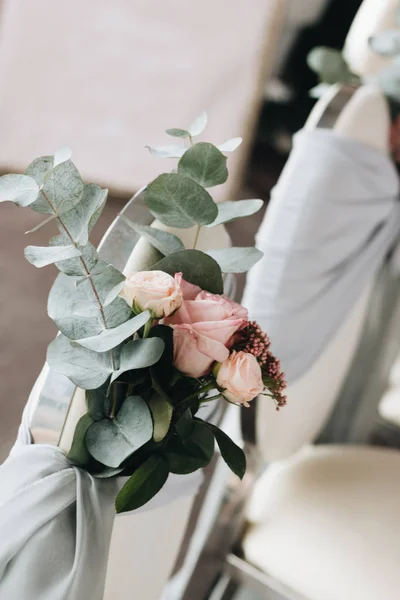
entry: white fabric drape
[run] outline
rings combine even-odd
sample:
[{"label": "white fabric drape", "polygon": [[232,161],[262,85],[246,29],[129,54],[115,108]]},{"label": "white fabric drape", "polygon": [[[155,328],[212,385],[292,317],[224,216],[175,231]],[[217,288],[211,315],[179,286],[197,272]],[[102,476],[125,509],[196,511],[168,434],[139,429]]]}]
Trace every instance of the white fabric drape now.
[{"label": "white fabric drape", "polygon": [[307,372],[333,337],[398,238],[400,230],[399,178],[395,167],[389,157],[373,148],[329,130],[318,129],[314,131],[301,130],[295,137],[293,150],[275,189],[265,218],[257,235],[256,246],[264,252],[264,258],[250,271],[244,297],[244,303],[253,319],[257,320],[270,336],[273,350],[280,360],[289,385]]},{"label": "white fabric drape", "polygon": [[[32,445],[29,427],[30,400],[24,412],[17,440],[8,458],[0,468],[0,600],[103,600],[109,548],[115,513],[114,502],[119,489],[127,479],[99,480],[71,464],[62,450],[56,446],[44,444]],[[202,472],[198,471],[185,476],[171,474],[159,494],[135,513],[154,510],[166,505],[177,499],[196,495],[203,479]],[[200,411],[199,416],[207,420],[218,416],[217,404],[211,402]]]},{"label": "white fabric drape", "polygon": [[117,480],[97,481],[88,473],[72,466],[62,451],[54,445],[32,445],[28,425],[28,407],[26,407],[17,441],[9,457],[0,468],[0,600],[70,600],[102,600],[109,544],[114,516],[114,499],[117,492]]}]

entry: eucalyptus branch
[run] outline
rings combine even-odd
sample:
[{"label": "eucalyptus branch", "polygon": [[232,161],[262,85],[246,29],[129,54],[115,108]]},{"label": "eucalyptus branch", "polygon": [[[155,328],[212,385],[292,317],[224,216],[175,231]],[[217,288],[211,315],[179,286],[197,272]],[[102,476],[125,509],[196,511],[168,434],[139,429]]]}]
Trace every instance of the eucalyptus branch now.
[{"label": "eucalyptus branch", "polygon": [[[99,308],[102,322],[105,329],[108,329],[107,321],[105,316],[104,309],[102,304],[91,273],[89,268],[83,256],[79,256],[79,260],[89,282]],[[73,238],[70,232],[55,208],[53,204],[43,189],[43,184],[40,189],[43,196],[49,205],[56,219],[74,247],[78,249],[78,245]],[[116,370],[115,358],[112,349],[109,352],[113,370]]]}]

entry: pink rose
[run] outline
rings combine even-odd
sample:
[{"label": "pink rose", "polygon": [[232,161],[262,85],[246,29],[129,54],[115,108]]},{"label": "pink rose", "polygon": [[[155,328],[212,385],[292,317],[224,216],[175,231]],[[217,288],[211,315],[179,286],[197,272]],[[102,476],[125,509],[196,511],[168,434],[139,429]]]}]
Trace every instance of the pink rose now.
[{"label": "pink rose", "polygon": [[264,387],[261,368],[257,360],[253,354],[233,351],[227,359],[216,369],[217,373],[216,381],[219,387],[223,389],[222,395],[228,400],[235,403],[240,403],[249,406],[249,402],[263,392]]},{"label": "pink rose", "polygon": [[215,361],[222,362],[228,358],[233,336],[236,332],[247,323],[248,314],[246,309],[234,302],[222,296],[203,291],[199,288],[183,280],[181,285],[183,292],[184,300],[179,310],[172,316],[163,321],[174,328],[174,365],[183,373],[193,377],[199,377],[208,373]]},{"label": "pink rose", "polygon": [[183,294],[180,285],[182,278],[182,274],[178,273],[173,277],[162,271],[142,271],[134,273],[126,278],[124,287],[120,293],[120,296],[125,299],[129,306],[138,311],[142,311],[149,310],[153,318],[161,319],[172,314],[181,306],[183,299]]}]

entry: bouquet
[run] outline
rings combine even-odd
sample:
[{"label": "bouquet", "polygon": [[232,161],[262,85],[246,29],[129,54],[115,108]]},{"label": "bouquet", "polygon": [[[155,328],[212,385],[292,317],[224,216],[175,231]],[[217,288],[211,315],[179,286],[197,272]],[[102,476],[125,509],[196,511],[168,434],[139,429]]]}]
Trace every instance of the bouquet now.
[{"label": "bouquet", "polygon": [[28,246],[25,250],[26,259],[38,269],[53,263],[60,271],[49,294],[48,313],[60,332],[48,348],[47,360],[51,369],[63,374],[86,392],[87,413],[78,421],[69,455],[70,461],[99,478],[129,476],[116,499],[117,513],[141,507],[159,492],[171,473],[184,475],[204,467],[211,461],[216,440],[223,458],[238,477],[243,478],[246,467],[244,452],[217,426],[200,418],[203,403],[226,401],[243,407],[259,395],[269,396],[279,407],[285,404],[285,381],[277,360],[270,351],[268,338],[256,323],[249,321],[246,308],[223,295],[224,273],[246,272],[262,255],[256,248],[233,248],[203,252],[195,248],[201,227],[214,227],[254,213],[261,208],[261,200],[215,203],[207,189],[227,181],[226,153],[235,149],[241,139],[231,140],[219,147],[203,142],[194,143],[193,138],[201,133],[207,120],[203,113],[188,130],[168,129],[168,135],[181,139],[180,145],[149,149],[154,155],[179,158],[176,170],[162,174],[146,187],[144,199],[150,212],[165,227],[196,229],[194,248],[186,249],[178,236],[156,227],[130,222],[131,227],[148,241],[159,253],[158,261],[149,270],[136,272],[126,277],[113,266],[101,260],[88,238],[105,204],[107,192],[96,185],[84,183],[71,159],[70,149],[63,147],[52,156],[39,157],[31,163],[24,174],[11,174],[0,177],[0,201],[10,200],[20,207],[29,207],[46,216],[40,226],[53,221],[59,231],[46,247]]}]

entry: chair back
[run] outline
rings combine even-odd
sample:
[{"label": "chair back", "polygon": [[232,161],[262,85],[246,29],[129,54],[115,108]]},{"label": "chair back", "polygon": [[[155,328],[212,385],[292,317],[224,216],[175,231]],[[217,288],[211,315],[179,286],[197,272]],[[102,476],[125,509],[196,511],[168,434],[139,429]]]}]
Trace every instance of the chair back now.
[{"label": "chair back", "polygon": [[[268,462],[284,459],[317,438],[327,423],[344,386],[350,386],[347,377],[357,353],[364,329],[370,305],[372,293],[379,280],[379,285],[386,285],[372,273],[359,297],[334,336],[307,371],[289,385],[287,391],[288,403],[286,407],[277,413],[272,405],[261,398],[258,399],[255,428],[259,447],[264,458]],[[388,152],[387,143],[390,120],[389,113],[385,100],[374,87],[347,90],[348,101],[337,116],[333,126],[339,133],[376,148],[381,152]],[[257,278],[250,276],[245,296],[248,301],[251,314],[263,327],[262,316],[262,307],[257,305]],[[369,352],[376,355],[375,348],[370,337],[369,342]],[[317,128],[321,120],[315,121],[314,116],[310,114],[310,120]],[[318,315],[315,315],[315,327],[318,327]],[[276,297],[277,311],[281,299]],[[297,285],[302,286],[302,281],[299,277]],[[321,112],[318,105],[315,110]],[[243,436],[248,437],[245,430]],[[304,344],[310,343],[305,339]]]}]

